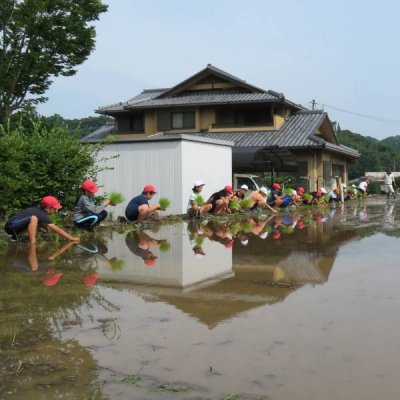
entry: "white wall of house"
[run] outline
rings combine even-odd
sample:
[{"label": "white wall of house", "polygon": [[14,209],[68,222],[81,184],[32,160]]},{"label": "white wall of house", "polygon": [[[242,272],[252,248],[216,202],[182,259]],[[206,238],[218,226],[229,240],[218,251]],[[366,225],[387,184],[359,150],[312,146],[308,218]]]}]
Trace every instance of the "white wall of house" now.
[{"label": "white wall of house", "polygon": [[142,140],[137,139],[131,141],[108,144],[100,151],[98,165],[105,169],[98,174],[97,181],[100,186],[99,194],[103,195],[114,191],[121,192],[125,198],[125,202],[115,207],[110,206],[107,210],[113,212],[114,219],[118,216],[124,216],[126,206],[131,199],[141,193],[144,186],[149,183],[157,187],[158,192],[149,203],[156,202],[162,197],[167,197],[171,202],[171,206],[161,215],[176,214],[185,214],[188,200],[193,182],[199,179],[204,180],[207,184],[204,190],[204,197],[222,188],[231,181],[232,167],[231,143],[214,140],[207,140],[200,138],[187,138],[183,134],[178,139]]}]

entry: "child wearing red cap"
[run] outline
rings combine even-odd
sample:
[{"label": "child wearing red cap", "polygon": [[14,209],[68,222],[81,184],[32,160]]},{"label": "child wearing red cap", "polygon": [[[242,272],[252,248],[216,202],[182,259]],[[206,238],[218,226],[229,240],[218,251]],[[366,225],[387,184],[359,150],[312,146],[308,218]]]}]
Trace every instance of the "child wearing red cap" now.
[{"label": "child wearing red cap", "polygon": [[144,232],[134,233],[136,232],[131,232],[126,235],[125,242],[131,252],[136,255],[143,259],[144,264],[149,267],[155,265],[158,257],[151,251],[151,247],[160,248],[160,241],[152,238]]},{"label": "child wearing red cap", "polygon": [[72,236],[56,225],[50,220],[49,215],[56,213],[62,207],[56,198],[52,196],[44,196],[41,201],[41,207],[28,207],[10,218],[6,223],[5,230],[11,236],[10,241],[18,241],[18,234],[19,234],[27,230],[30,244],[35,244],[38,225],[46,226],[61,236],[73,242],[79,242],[79,237]]},{"label": "child wearing red cap", "polygon": [[157,189],[152,185],[146,185],[143,189],[142,194],[139,195],[131,199],[126,208],[125,213],[126,218],[130,221],[143,221],[148,218],[149,214],[157,210],[161,209],[160,204],[156,203],[156,204],[150,206],[149,202],[157,192]]},{"label": "child wearing red cap", "polygon": [[231,185],[226,185],[223,189],[217,192],[213,193],[207,201],[206,204],[211,204],[212,206],[209,212],[215,215],[219,215],[224,211],[227,213],[231,213],[229,207],[229,203],[233,195],[233,189]]},{"label": "child wearing red cap", "polygon": [[76,227],[91,231],[107,217],[107,212],[105,209],[108,205],[112,205],[109,199],[104,200],[102,204],[97,206],[93,200],[94,195],[98,190],[97,184],[91,180],[85,180],[81,185],[82,195],[80,196],[76,206],[74,209],[73,222]]}]

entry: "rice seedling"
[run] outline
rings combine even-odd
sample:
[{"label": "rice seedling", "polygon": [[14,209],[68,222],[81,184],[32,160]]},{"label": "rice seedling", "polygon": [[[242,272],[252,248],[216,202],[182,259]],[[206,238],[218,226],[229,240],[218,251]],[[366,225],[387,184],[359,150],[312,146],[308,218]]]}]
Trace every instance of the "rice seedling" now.
[{"label": "rice seedling", "polygon": [[125,200],[122,194],[118,192],[111,192],[108,197],[109,200],[112,205],[116,205],[121,203]]},{"label": "rice seedling", "polygon": [[159,202],[161,209],[162,210],[166,210],[169,206],[171,203],[169,199],[165,198],[160,198]]},{"label": "rice seedling", "polygon": [[245,198],[240,201],[240,205],[243,209],[247,209],[251,207],[252,202],[250,198]]},{"label": "rice seedling", "polygon": [[202,206],[204,204],[204,200],[202,196],[201,195],[197,195],[195,198],[195,202],[198,206]]},{"label": "rice seedling", "polygon": [[165,252],[169,251],[171,247],[169,243],[165,241],[161,242],[159,248],[161,252]]},{"label": "rice seedling", "polygon": [[231,200],[229,204],[229,207],[231,210],[238,211],[241,207],[238,201],[234,200]]},{"label": "rice seedling", "polygon": [[112,270],[115,271],[121,270],[124,266],[124,261],[120,259],[118,259],[114,257],[115,258],[113,258],[109,260],[110,264]]},{"label": "rice seedling", "polygon": [[303,197],[306,202],[310,202],[313,198],[312,194],[308,193],[305,193],[303,196]]}]

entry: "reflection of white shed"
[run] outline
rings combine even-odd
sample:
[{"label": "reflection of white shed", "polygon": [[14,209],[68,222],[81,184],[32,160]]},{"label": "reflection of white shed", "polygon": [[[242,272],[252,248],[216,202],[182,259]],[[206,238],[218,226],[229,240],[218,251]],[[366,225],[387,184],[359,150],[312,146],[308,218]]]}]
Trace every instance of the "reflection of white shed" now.
[{"label": "reflection of white shed", "polygon": [[214,192],[220,190],[232,181],[232,142],[204,138],[187,135],[180,135],[162,136],[154,135],[150,137],[135,139],[120,139],[110,144],[105,145],[99,154],[100,166],[107,168],[98,174],[98,182],[101,187],[100,194],[109,193],[113,191],[121,192],[125,198],[125,202],[117,206],[113,216],[124,215],[125,208],[130,199],[140,193],[146,184],[152,184],[158,189],[158,193],[154,198],[155,202],[161,197],[165,197],[171,200],[171,207],[163,214],[181,214],[186,213],[187,203],[194,181],[201,180],[206,183],[202,195],[205,199]]},{"label": "reflection of white shed", "polygon": [[165,240],[170,246],[169,251],[163,252],[158,248],[153,246],[149,248],[157,258],[155,264],[150,267],[145,265],[144,260],[130,250],[126,242],[129,233],[122,234],[114,232],[112,236],[107,239],[108,252],[104,255],[108,259],[115,258],[124,262],[121,270],[113,271],[107,263],[101,266],[99,272],[102,280],[129,283],[156,285],[185,288],[189,290],[214,283],[232,276],[232,249],[224,247],[220,242],[205,240],[202,246],[205,255],[200,258],[196,257],[188,235],[186,224],[160,225],[160,229],[157,233],[146,231],[151,238]]}]

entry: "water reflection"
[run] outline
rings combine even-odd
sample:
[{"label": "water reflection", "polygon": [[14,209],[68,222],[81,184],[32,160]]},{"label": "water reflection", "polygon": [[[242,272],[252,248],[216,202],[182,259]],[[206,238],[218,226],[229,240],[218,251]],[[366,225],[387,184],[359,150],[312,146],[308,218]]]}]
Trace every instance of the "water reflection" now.
[{"label": "water reflection", "polygon": [[[143,298],[170,304],[212,328],[244,311],[264,305],[282,301],[293,292],[308,284],[317,285],[325,283],[328,279],[336,258],[339,245],[354,238],[357,234],[354,230],[337,229],[336,221],[343,221],[343,212],[340,208],[307,212],[298,212],[268,216],[255,214],[248,218],[217,218],[206,220],[193,220],[186,223],[163,226],[156,232],[130,232],[126,234],[115,234],[108,240],[106,257],[115,257],[122,260],[125,266],[118,274],[103,266],[99,268],[100,279],[113,285],[127,284]],[[167,251],[161,251],[161,243],[168,243]]]},{"label": "water reflection", "polygon": [[[351,336],[347,316],[354,322],[366,307],[359,297],[368,302],[368,309],[373,311],[375,303],[383,306],[376,315],[384,315],[383,304],[393,313],[393,294],[385,300],[379,290],[379,279],[384,288],[391,280],[379,271],[368,281],[360,266],[368,263],[368,248],[358,247],[359,239],[384,232],[371,238],[383,248],[388,235],[400,236],[398,204],[383,202],[375,204],[338,205],[334,208],[309,210],[272,216],[255,214],[247,218],[239,215],[229,219],[222,217],[161,226],[155,231],[112,233],[105,235],[90,235],[77,246],[59,247],[46,244],[37,248],[11,244],[5,250],[5,262],[0,263],[2,278],[0,282],[0,350],[0,398],[101,398],[101,390],[97,385],[101,376],[107,378],[106,389],[117,397],[123,392],[122,398],[154,398],[153,385],[181,379],[198,387],[207,379],[207,390],[196,398],[221,398],[233,387],[260,396],[272,390],[283,398],[292,398],[299,385],[291,384],[294,379],[325,379],[322,359],[337,362],[340,370],[349,364],[338,362],[336,356],[348,342],[349,352],[367,336],[354,334],[351,341],[335,342],[342,331]],[[140,372],[143,365],[147,367],[142,379],[156,377],[141,388],[132,385],[118,386],[115,377]],[[315,370],[312,376],[299,360],[307,359],[314,354]],[[346,275],[353,270],[353,279],[332,279],[332,270]],[[297,335],[301,327],[310,326],[315,335]],[[366,288],[376,291],[379,302],[366,297]],[[340,255],[341,246],[350,242],[353,250]],[[393,265],[389,250],[384,252],[387,267]],[[280,375],[276,387],[270,385],[273,374]],[[247,376],[241,364],[254,366]],[[381,333],[377,331],[371,338],[377,343]],[[374,363],[358,363],[359,370]],[[280,388],[293,388],[287,396]],[[371,324],[366,323],[364,332],[370,333]],[[367,354],[361,346],[357,355]],[[138,389],[147,393],[135,397]],[[194,398],[198,393],[189,393],[187,398]],[[299,308],[313,312],[299,313]],[[352,264],[361,258],[359,267]],[[306,384],[303,388],[306,397],[308,389]],[[224,373],[213,375],[215,369]],[[144,360],[137,352],[145,353]]]}]

